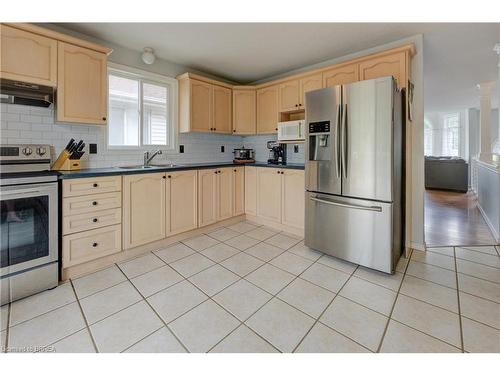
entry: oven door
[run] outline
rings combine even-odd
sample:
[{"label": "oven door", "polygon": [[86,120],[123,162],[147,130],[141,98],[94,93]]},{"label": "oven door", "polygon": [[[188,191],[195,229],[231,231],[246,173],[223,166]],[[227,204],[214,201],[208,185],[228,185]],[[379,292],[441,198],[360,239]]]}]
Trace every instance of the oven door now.
[{"label": "oven door", "polygon": [[57,261],[58,257],[58,233],[57,210],[58,205],[57,182],[52,183],[31,184],[12,186],[1,186],[0,191],[0,202],[1,206],[0,213],[0,276],[4,276],[52,262]]}]

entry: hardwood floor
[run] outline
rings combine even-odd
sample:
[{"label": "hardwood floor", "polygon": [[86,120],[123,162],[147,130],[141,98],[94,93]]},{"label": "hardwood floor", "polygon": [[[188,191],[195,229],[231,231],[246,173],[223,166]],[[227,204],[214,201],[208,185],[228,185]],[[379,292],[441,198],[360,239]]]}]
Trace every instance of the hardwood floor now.
[{"label": "hardwood floor", "polygon": [[477,206],[477,201],[473,193],[464,193],[436,190],[426,190],[425,195],[425,239],[427,247],[436,246],[482,245],[491,245],[496,243]]}]

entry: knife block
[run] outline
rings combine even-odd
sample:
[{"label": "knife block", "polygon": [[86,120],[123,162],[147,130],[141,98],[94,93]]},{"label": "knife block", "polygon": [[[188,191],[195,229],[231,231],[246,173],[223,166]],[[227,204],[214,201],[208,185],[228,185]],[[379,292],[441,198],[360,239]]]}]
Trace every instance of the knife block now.
[{"label": "knife block", "polygon": [[80,160],[78,159],[72,159],[74,160],[67,158],[62,165],[59,170],[66,171],[80,170],[81,168]]}]

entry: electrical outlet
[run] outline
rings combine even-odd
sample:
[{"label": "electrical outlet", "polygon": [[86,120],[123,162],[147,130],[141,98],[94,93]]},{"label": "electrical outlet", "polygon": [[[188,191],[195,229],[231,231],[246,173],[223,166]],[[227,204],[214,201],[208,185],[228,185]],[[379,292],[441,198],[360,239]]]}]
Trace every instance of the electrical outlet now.
[{"label": "electrical outlet", "polygon": [[179,153],[184,153],[184,145],[179,145]]},{"label": "electrical outlet", "polygon": [[299,146],[298,145],[294,145],[294,153],[298,153],[299,151]]},{"label": "electrical outlet", "polygon": [[88,145],[89,149],[89,154],[97,154],[97,144],[95,143],[91,143]]},{"label": "electrical outlet", "polygon": [[224,153],[225,151],[225,147],[223,144],[221,147],[221,153]]}]

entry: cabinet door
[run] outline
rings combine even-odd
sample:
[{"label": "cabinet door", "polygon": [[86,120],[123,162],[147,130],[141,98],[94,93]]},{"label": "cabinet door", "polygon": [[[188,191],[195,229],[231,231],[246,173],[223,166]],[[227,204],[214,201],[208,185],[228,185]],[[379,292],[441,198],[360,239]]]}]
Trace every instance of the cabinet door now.
[{"label": "cabinet door", "polygon": [[299,97],[299,80],[293,80],[289,81],[280,84],[279,89],[279,104],[280,102],[279,111],[284,112],[293,111],[298,109],[300,100]]},{"label": "cabinet door", "polygon": [[250,167],[244,166],[245,174],[245,189],[244,193],[245,201],[245,213],[252,215],[257,215],[257,184],[256,167]]},{"label": "cabinet door", "polygon": [[166,235],[173,235],[197,228],[198,224],[197,215],[198,215],[197,206],[198,195],[197,194],[198,187],[196,170],[187,171],[167,173],[166,188]]},{"label": "cabinet door", "polygon": [[233,134],[256,134],[256,90],[233,90]]},{"label": "cabinet door", "polygon": [[198,170],[198,226],[200,227],[214,223],[217,221],[218,204],[217,180],[217,169]]},{"label": "cabinet door", "polygon": [[323,87],[322,76],[321,73],[313,75],[300,79],[300,97],[299,108],[301,109],[305,108],[305,93],[309,91],[320,89]]},{"label": "cabinet door", "polygon": [[231,89],[223,87],[217,86],[213,86],[213,123],[214,131],[218,133],[232,133],[232,94]]},{"label": "cabinet door", "polygon": [[56,87],[57,81],[57,41],[52,39],[4,25],[0,25],[1,44],[0,63],[0,69],[2,78]]},{"label": "cabinet door", "polygon": [[233,216],[241,215],[245,213],[245,167],[238,167],[233,169]]},{"label": "cabinet door", "polygon": [[358,64],[351,64],[336,68],[323,72],[323,87],[331,87],[350,83],[354,82],[359,81],[359,68]]},{"label": "cabinet door", "polygon": [[107,58],[106,54],[62,42],[58,42],[58,63],[57,112],[57,121],[105,125],[107,116]]},{"label": "cabinet door", "polygon": [[213,128],[213,120],[212,116],[213,106],[213,86],[207,83],[195,80],[190,80],[190,130],[193,131],[210,132]]},{"label": "cabinet door", "polygon": [[257,168],[257,216],[277,222],[281,222],[281,205],[282,201],[281,194],[282,196],[281,177],[280,170],[275,168]]},{"label": "cabinet door", "polygon": [[279,111],[278,106],[278,86],[272,86],[257,90],[257,134],[264,134],[277,133],[277,127]]},{"label": "cabinet door", "polygon": [[222,168],[218,170],[218,211],[217,220],[223,220],[229,218],[233,216],[234,184],[234,175],[233,168]]},{"label": "cabinet door", "polygon": [[406,67],[405,52],[401,52],[392,54],[376,58],[359,63],[361,80],[372,79],[387,76],[393,76],[396,80],[398,87],[406,87],[406,82],[401,82],[406,76]]},{"label": "cabinet door", "polygon": [[305,196],[305,192],[304,171],[300,170],[282,170],[282,209],[282,224],[299,228],[304,228],[304,216],[305,210],[304,206]]},{"label": "cabinet door", "polygon": [[128,175],[123,176],[123,224],[124,248],[127,249],[165,238],[166,234],[166,204],[165,173],[144,173],[146,174]]}]

